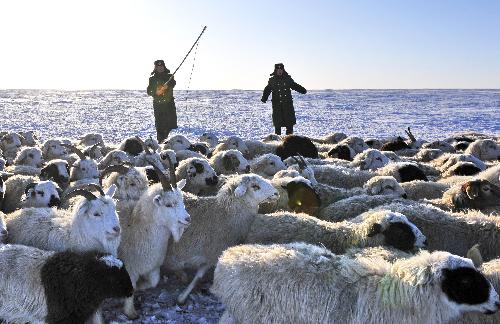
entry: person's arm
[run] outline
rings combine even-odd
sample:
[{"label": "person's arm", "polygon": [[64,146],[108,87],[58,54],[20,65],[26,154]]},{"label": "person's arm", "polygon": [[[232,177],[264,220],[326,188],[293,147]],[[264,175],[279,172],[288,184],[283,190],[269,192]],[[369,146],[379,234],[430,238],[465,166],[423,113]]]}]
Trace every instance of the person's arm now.
[{"label": "person's arm", "polygon": [[290,77],[291,82],[290,84],[290,88],[302,94],[306,94],[307,92],[307,91],[304,87],[297,83],[291,78]]},{"label": "person's arm", "polygon": [[155,90],[153,85],[152,78],[151,79],[150,77],[149,82],[147,89],[147,94],[150,96],[154,96],[154,92]]},{"label": "person's arm", "polygon": [[272,91],[272,89],[271,84],[270,86],[271,81],[269,81],[267,86],[265,88],[263,92],[263,94],[261,100],[264,104],[266,102],[268,98]]},{"label": "person's arm", "polygon": [[170,80],[171,81],[168,81],[166,85],[168,88],[172,88],[175,87],[176,83],[176,82],[173,76],[172,77]]}]

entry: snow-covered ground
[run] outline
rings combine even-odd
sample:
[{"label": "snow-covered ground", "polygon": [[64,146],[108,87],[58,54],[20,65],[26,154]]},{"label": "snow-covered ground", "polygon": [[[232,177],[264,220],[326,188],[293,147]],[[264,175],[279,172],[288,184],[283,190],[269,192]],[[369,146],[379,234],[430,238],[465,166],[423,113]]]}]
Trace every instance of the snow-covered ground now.
[{"label": "snow-covered ground", "polygon": [[[316,137],[339,131],[363,137],[385,137],[404,134],[404,129],[409,126],[418,138],[431,140],[445,137],[453,133],[469,130],[493,134],[500,134],[500,90],[351,90],[339,91],[310,91],[307,95],[294,94],[297,119],[296,133]],[[36,130],[41,136],[41,140],[54,137],[75,138],[85,133],[95,132],[103,134],[105,141],[117,143],[126,137],[134,135],[155,135],[151,99],[143,91],[106,90],[84,91],[31,90],[0,90],[0,131],[13,131]],[[213,132],[222,138],[231,135],[238,135],[246,139],[259,138],[273,131],[270,100],[267,104],[260,103],[261,91],[179,91],[175,93],[177,106],[179,128],[175,131],[194,139],[206,131]],[[137,321],[129,321],[120,311],[122,304],[118,301],[108,301],[104,306],[106,320],[112,323],[216,323],[225,308],[215,297],[209,294],[207,284],[203,285],[192,294],[186,305],[176,306],[175,299],[184,286],[173,277],[153,289],[136,293],[136,305],[141,315]]]},{"label": "snow-covered ground", "polygon": [[[294,94],[297,119],[296,133],[316,137],[339,131],[363,137],[384,137],[404,134],[403,129],[410,125],[416,137],[430,140],[444,137],[458,131],[474,130],[479,132],[500,133],[500,90],[341,90],[309,91],[306,95]],[[116,142],[130,135],[155,135],[151,98],[146,95],[145,90],[136,91],[114,90],[74,91],[42,90],[0,90],[0,130],[39,130],[43,138],[54,137],[75,137],[83,133],[94,132],[103,133],[105,141]],[[205,131],[212,131],[221,137],[237,135],[247,138],[259,138],[273,131],[270,100],[267,104],[260,103],[261,91],[250,91],[233,90],[229,91],[175,91],[179,127],[176,131],[194,139]]]}]

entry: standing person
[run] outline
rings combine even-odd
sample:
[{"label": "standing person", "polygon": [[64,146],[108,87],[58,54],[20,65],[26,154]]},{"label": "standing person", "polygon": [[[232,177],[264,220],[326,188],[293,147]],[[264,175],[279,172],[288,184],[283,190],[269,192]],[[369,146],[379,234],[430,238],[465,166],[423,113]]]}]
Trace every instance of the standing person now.
[{"label": "standing person", "polygon": [[154,63],[154,69],[149,79],[149,84],[147,88],[147,94],[153,97],[153,104],[155,121],[155,125],[157,133],[157,139],[159,143],[161,143],[168,138],[169,132],[173,129],[177,128],[177,122],[176,109],[173,94],[173,89],[177,82],[172,78],[165,86],[165,83],[171,78],[170,70],[166,68],[163,60],[156,60]]},{"label": "standing person", "polygon": [[265,103],[272,91],[272,107],[273,111],[272,116],[276,134],[281,135],[281,127],[286,127],[286,134],[293,134],[293,127],[296,123],[295,110],[294,112],[293,101],[290,88],[304,95],[307,91],[304,87],[294,82],[290,75],[285,71],[283,63],[276,63],[274,71],[269,79],[268,84],[264,89],[261,101]]}]

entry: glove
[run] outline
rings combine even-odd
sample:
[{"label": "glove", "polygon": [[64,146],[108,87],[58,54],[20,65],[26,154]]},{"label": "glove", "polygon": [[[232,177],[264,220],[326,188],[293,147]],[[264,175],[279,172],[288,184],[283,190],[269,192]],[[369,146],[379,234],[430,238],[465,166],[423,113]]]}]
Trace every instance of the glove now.
[{"label": "glove", "polygon": [[264,98],[261,98],[261,102],[266,103],[267,99],[266,101]]}]

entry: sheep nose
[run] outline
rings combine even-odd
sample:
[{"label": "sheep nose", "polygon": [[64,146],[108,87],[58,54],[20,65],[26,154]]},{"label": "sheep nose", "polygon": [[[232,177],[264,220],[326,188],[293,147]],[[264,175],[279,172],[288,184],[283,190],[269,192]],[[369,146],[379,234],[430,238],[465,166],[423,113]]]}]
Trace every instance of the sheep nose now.
[{"label": "sheep nose", "polygon": [[401,196],[405,199],[409,198],[408,197],[406,193]]},{"label": "sheep nose", "polygon": [[245,169],[246,172],[250,172],[250,165],[247,165]]},{"label": "sheep nose", "polygon": [[52,194],[48,205],[50,207],[59,207],[61,203],[60,199],[56,197],[53,195]]},{"label": "sheep nose", "polygon": [[114,232],[117,234],[119,234],[121,230],[122,229],[118,226],[114,226],[116,227],[113,227]]}]

